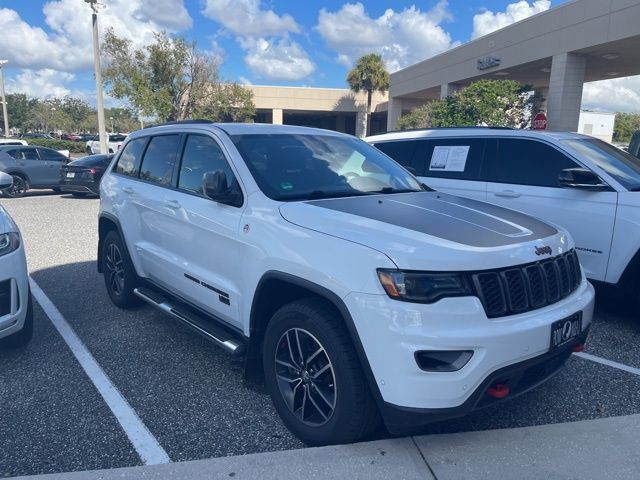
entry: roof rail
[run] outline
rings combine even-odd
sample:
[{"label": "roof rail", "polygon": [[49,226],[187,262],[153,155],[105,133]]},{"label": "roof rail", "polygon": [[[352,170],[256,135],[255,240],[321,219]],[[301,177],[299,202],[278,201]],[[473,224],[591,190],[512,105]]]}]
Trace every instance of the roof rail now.
[{"label": "roof rail", "polygon": [[383,135],[389,133],[412,132],[418,131],[439,130],[448,130],[471,129],[482,129],[505,130],[514,130],[514,127],[502,126],[456,126],[454,127],[438,127],[416,128],[407,129],[399,130],[395,130],[373,134],[368,136],[372,136]]},{"label": "roof rail", "polygon": [[150,124],[144,127],[145,129],[155,127],[169,125],[193,124],[213,124],[214,122],[210,120],[204,119],[190,119],[186,120],[171,121],[160,123],[154,124]]}]

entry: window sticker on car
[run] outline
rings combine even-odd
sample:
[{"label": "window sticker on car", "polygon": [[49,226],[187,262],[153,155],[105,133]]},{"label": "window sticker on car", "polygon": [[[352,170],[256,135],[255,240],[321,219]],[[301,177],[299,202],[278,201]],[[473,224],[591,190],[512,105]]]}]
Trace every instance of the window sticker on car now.
[{"label": "window sticker on car", "polygon": [[465,168],[470,146],[436,146],[434,148],[429,169],[432,170],[464,172]]}]

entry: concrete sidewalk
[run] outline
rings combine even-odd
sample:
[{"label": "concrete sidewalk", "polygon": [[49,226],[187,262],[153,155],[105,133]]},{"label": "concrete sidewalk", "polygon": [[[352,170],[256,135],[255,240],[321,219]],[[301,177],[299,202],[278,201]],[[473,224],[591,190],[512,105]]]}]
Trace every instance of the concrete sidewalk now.
[{"label": "concrete sidewalk", "polygon": [[581,479],[640,480],[640,415],[513,429],[497,430],[393,439],[347,445],[274,452],[161,465],[85,472],[66,473],[16,478],[36,480],[115,480],[144,479],[148,480],[171,479],[181,480],[220,479],[293,479],[297,480],[326,479],[399,479],[446,480],[471,479],[476,480]]}]

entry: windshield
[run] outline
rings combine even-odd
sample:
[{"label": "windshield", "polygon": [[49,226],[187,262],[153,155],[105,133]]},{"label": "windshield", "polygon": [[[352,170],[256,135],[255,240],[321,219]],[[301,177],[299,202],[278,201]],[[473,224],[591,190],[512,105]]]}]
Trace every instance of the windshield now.
[{"label": "windshield", "polygon": [[378,150],[364,142],[354,138],[329,135],[289,134],[249,134],[231,136],[233,141],[246,163],[261,190],[272,199],[285,201],[360,195],[376,193],[396,193],[422,190],[421,184],[414,177],[395,162]]},{"label": "windshield", "polygon": [[575,152],[576,156],[586,158],[602,169],[618,181],[621,185],[630,190],[640,190],[640,159],[637,158],[601,140],[595,139],[579,139],[563,140],[563,143]]}]

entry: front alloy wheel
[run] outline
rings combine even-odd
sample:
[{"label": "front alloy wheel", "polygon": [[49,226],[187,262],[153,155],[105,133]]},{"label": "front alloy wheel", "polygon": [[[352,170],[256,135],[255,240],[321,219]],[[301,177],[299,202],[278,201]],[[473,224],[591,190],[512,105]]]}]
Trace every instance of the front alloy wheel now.
[{"label": "front alloy wheel", "polygon": [[12,186],[4,190],[5,194],[10,197],[15,198],[19,198],[25,195],[28,188],[25,179],[16,175],[12,175],[13,181]]},{"label": "front alloy wheel", "polygon": [[319,426],[324,424],[332,417],[336,403],[336,384],[334,370],[330,359],[326,351],[315,336],[302,328],[293,328],[286,331],[279,340],[274,360],[277,380],[279,390],[288,408],[300,421],[310,426]]},{"label": "front alloy wheel", "polygon": [[118,296],[121,296],[124,290],[124,285],[125,281],[124,276],[124,263],[122,254],[117,244],[115,243],[110,243],[107,247],[105,258],[105,274],[107,278],[107,282],[108,286],[113,293]]}]

